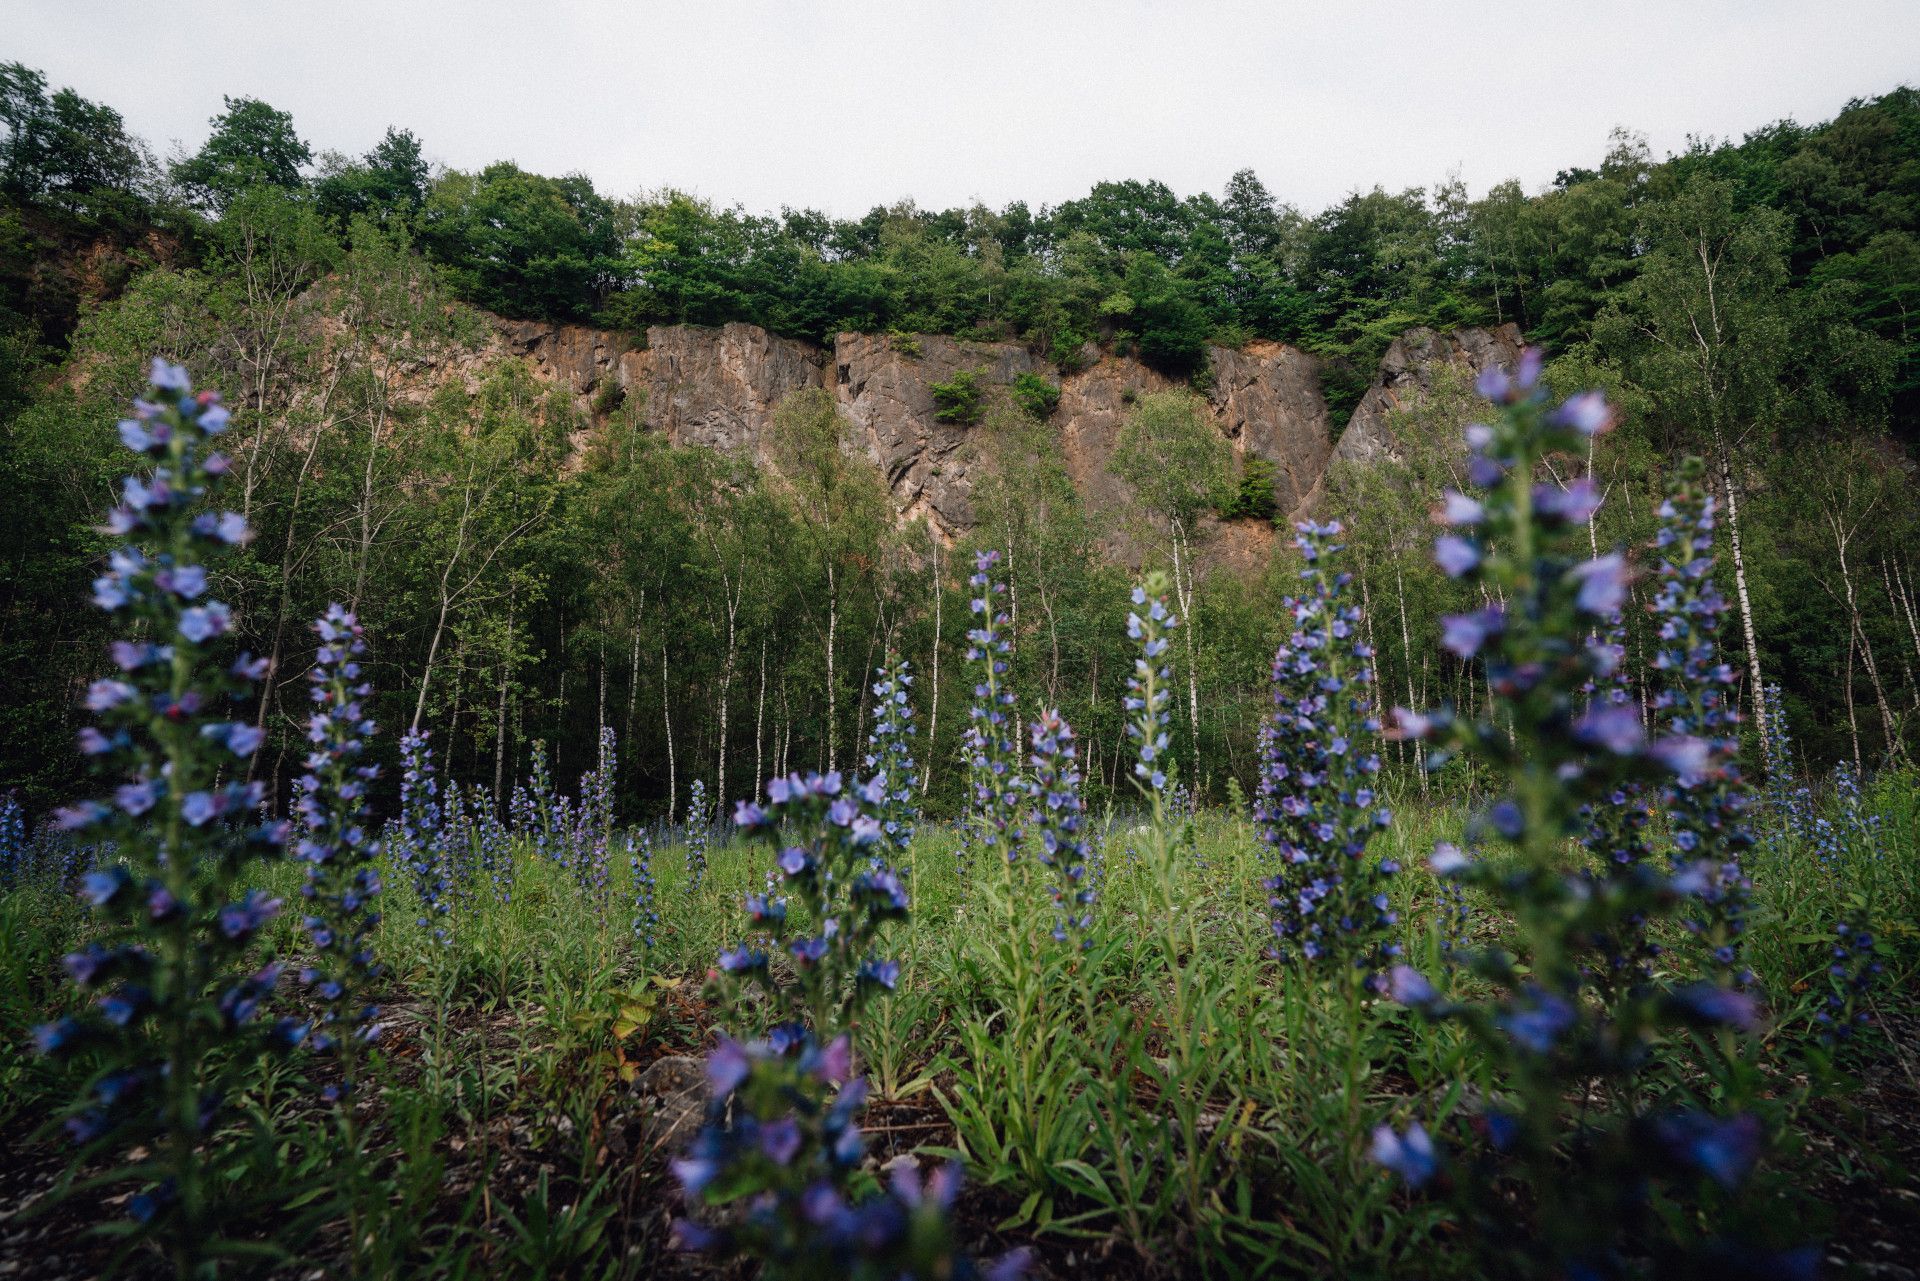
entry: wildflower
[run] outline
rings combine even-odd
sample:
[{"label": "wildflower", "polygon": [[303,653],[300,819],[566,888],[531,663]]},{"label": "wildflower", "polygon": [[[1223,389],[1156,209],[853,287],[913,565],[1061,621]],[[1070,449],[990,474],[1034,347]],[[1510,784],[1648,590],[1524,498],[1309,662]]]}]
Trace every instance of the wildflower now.
[{"label": "wildflower", "polygon": [[1336,523],[1298,525],[1296,543],[1304,551],[1306,591],[1285,601],[1295,629],[1276,653],[1271,667],[1274,709],[1267,731],[1257,816],[1262,837],[1275,853],[1276,875],[1267,880],[1274,954],[1321,964],[1333,972],[1352,972],[1370,989],[1382,988],[1381,972],[1401,948],[1389,937],[1399,918],[1386,899],[1385,884],[1395,869],[1390,860],[1367,860],[1367,843],[1391,820],[1374,792],[1379,755],[1360,746],[1381,730],[1370,711],[1371,651],[1361,640],[1360,611],[1345,598],[1352,576],[1339,570],[1341,527]]},{"label": "wildflower", "polygon": [[1019,824],[1019,801],[1024,791],[1019,778],[1019,757],[1013,708],[1016,697],[1006,681],[1012,644],[1007,636],[1008,618],[998,610],[997,599],[1006,592],[1005,583],[991,582],[991,573],[999,560],[998,552],[984,551],[976,556],[976,569],[968,584],[978,594],[971,602],[977,625],[968,632],[968,660],[976,666],[976,680],[965,749],[971,777],[972,835],[990,856],[996,855],[1007,864],[1017,863],[1022,836]]},{"label": "wildflower", "polygon": [[1719,654],[1718,633],[1727,605],[1711,578],[1716,499],[1704,488],[1699,460],[1689,460],[1661,512],[1659,590],[1654,604],[1660,645],[1652,665],[1662,678],[1653,704],[1664,731],[1685,749],[1668,756],[1675,772],[1663,795],[1677,845],[1687,864],[1704,865],[1711,877],[1683,922],[1705,944],[1710,970],[1724,983],[1741,983],[1748,977],[1737,961],[1750,890],[1740,860],[1753,841],[1744,817],[1749,798],[1737,764],[1739,712],[1733,689],[1736,678]]},{"label": "wildflower", "polygon": [[[1723,981],[1663,990],[1656,980],[1648,926],[1680,905],[1716,943],[1730,939],[1687,894],[1703,888],[1733,906],[1741,803],[1731,752],[1730,674],[1711,644],[1722,604],[1711,587],[1711,510],[1691,463],[1663,517],[1660,600],[1662,656],[1655,666],[1669,675],[1652,732],[1640,724],[1624,680],[1618,629],[1629,569],[1622,553],[1585,557],[1584,522],[1597,500],[1589,485],[1537,486],[1534,479],[1548,453],[1572,454],[1612,416],[1596,395],[1548,410],[1528,371],[1483,373],[1479,390],[1501,408],[1494,420],[1468,428],[1468,478],[1477,489],[1484,554],[1460,576],[1496,605],[1443,619],[1442,646],[1482,668],[1496,705],[1485,719],[1444,710],[1401,717],[1403,736],[1423,738],[1488,770],[1493,798],[1469,823],[1469,839],[1509,844],[1513,859],[1470,859],[1452,846],[1435,849],[1434,866],[1450,886],[1473,885],[1515,922],[1519,957],[1497,949],[1469,954],[1466,961],[1494,996],[1450,1004],[1413,971],[1394,970],[1390,990],[1423,1014],[1460,1023],[1490,1066],[1503,1105],[1474,1120],[1487,1148],[1450,1183],[1464,1222],[1485,1225],[1472,1239],[1501,1273],[1583,1275],[1625,1249],[1681,1257],[1696,1271],[1717,1246],[1627,1230],[1617,1208],[1646,1201],[1651,1186],[1701,1220],[1717,1207],[1700,1182],[1731,1189],[1757,1158],[1762,1131],[1751,1114],[1646,1113],[1647,1101],[1661,1095],[1636,1083],[1648,1037],[1689,1024],[1739,1033],[1755,1024],[1755,1002]],[[1375,1157],[1415,1186],[1433,1178],[1431,1149],[1387,1130],[1376,1138]],[[1666,800],[1679,851],[1666,873],[1652,866],[1651,820],[1655,794]],[[1532,1211],[1526,1225],[1512,1225],[1511,1187],[1529,1188]],[[1565,834],[1580,834],[1588,857],[1570,868],[1563,855]],[[1591,617],[1606,620],[1607,639],[1584,633]]]},{"label": "wildflower", "polygon": [[659,916],[655,906],[655,884],[651,869],[652,846],[650,837],[644,832],[629,830],[627,837],[627,848],[634,890],[635,910],[632,926],[635,939],[646,949],[651,950],[657,943],[655,932],[659,925]]},{"label": "wildflower", "polygon": [[410,873],[420,914],[416,923],[441,947],[452,941],[445,925],[452,908],[452,888],[448,874],[444,832],[432,751],[425,732],[410,730],[401,737],[401,821],[396,835],[400,852]]},{"label": "wildflower", "polygon": [[373,691],[361,678],[365,645],[363,630],[354,615],[335,603],[313,624],[321,642],[308,677],[313,707],[308,723],[309,751],[297,806],[303,832],[294,852],[306,865],[304,922],[317,959],[301,972],[301,980],[322,997],[322,1010],[312,1039],[317,1049],[335,1051],[343,1077],[334,1097],[349,1096],[357,1083],[358,1045],[373,1037],[379,1011],[365,996],[380,972],[372,943],[381,918],[376,906],[381,895],[380,842],[368,834],[367,788],[379,777],[379,766],[364,759],[375,727],[366,710]]},{"label": "wildflower", "polygon": [[711,831],[704,781],[697,778],[692,782],[683,838],[684,842],[687,877],[687,894],[697,894],[707,869],[707,853]]},{"label": "wildflower", "polygon": [[1042,862],[1052,873],[1050,889],[1055,909],[1054,939],[1084,948],[1091,945],[1087,933],[1092,924],[1093,887],[1087,878],[1088,845],[1083,835],[1084,815],[1074,733],[1057,711],[1048,711],[1030,727],[1031,745],[1029,787],[1031,801],[1027,823],[1039,835]]},{"label": "wildflower", "polygon": [[917,793],[914,786],[915,769],[911,741],[915,733],[914,714],[909,695],[913,679],[907,659],[890,653],[884,666],[876,670],[877,679],[870,689],[874,699],[874,723],[869,740],[869,750],[863,764],[878,795],[869,798],[882,833],[894,857],[905,853],[912,840],[918,815]]},{"label": "wildflower", "polygon": [[1396,1133],[1391,1126],[1383,1123],[1373,1131],[1371,1153],[1373,1161],[1400,1176],[1410,1188],[1419,1189],[1438,1172],[1439,1158],[1431,1138],[1421,1124],[1416,1121],[1409,1125],[1404,1135]]},{"label": "wildflower", "polygon": [[277,853],[285,827],[258,817],[263,787],[245,782],[246,763],[262,742],[256,727],[234,724],[225,713],[264,672],[251,661],[228,664],[211,653],[232,622],[229,607],[208,597],[211,564],[236,540],[209,536],[204,507],[225,470],[209,443],[227,421],[214,392],[191,397],[184,369],[156,360],[154,400],[141,402],[118,434],[144,470],[127,478],[105,529],[120,539],[94,589],[95,604],[126,624],[107,656],[120,675],[94,682],[84,701],[99,722],[81,736],[94,766],[114,780],[114,806],[87,800],[59,813],[62,828],[91,831],[113,857],[80,877],[80,893],[99,919],[90,944],[66,959],[70,979],[96,995],[91,1011],[36,1031],[37,1048],[56,1055],[86,1044],[99,1055],[102,1071],[68,1111],[68,1131],[78,1141],[127,1153],[115,1174],[150,1186],[127,1203],[141,1231],[163,1235],[194,1271],[217,1245],[213,1195],[225,1187],[232,1146],[219,1136],[232,1074],[259,1052],[298,1040],[252,1018],[278,981],[277,965],[244,974],[239,967],[246,947],[281,905],[237,882],[252,856]]}]

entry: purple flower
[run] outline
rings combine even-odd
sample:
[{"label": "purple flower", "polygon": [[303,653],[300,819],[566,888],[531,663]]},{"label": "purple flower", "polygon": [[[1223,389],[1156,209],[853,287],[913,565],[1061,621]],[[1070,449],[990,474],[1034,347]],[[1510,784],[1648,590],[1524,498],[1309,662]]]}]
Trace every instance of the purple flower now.
[{"label": "purple flower", "polygon": [[1697,981],[1675,989],[1672,994],[1673,1001],[1689,1018],[1709,1026],[1728,1026],[1742,1032],[1751,1032],[1759,1025],[1759,1005],[1751,994],[1709,982]]},{"label": "purple flower", "polygon": [[726,1099],[748,1078],[752,1068],[752,1061],[745,1047],[723,1035],[707,1060],[706,1072],[710,1087],[716,1098]]},{"label": "purple flower", "polygon": [[1397,1003],[1418,1009],[1430,1008],[1440,1003],[1440,995],[1428,979],[1417,971],[1406,965],[1395,965],[1390,972],[1388,982],[1389,995]]},{"label": "purple flower", "polygon": [[1434,873],[1441,876],[1451,876],[1469,867],[1472,860],[1455,844],[1443,841],[1436,844],[1429,865]]},{"label": "purple flower", "polygon": [[191,826],[200,827],[218,814],[219,808],[213,796],[203,791],[197,791],[187,795],[182,801],[180,809],[181,817]]},{"label": "purple flower", "polygon": [[1580,583],[1575,602],[1578,608],[1593,616],[1607,618],[1618,614],[1625,603],[1627,579],[1624,557],[1617,551],[1583,563],[1570,571],[1570,576]]},{"label": "purple flower", "polygon": [[1504,627],[1504,616],[1500,610],[1489,607],[1467,614],[1442,616],[1442,646],[1463,660],[1469,660],[1476,656],[1489,638],[1499,634]]},{"label": "purple flower", "polygon": [[154,387],[184,395],[191,390],[191,380],[184,367],[167,361],[163,358],[157,356],[152,359],[149,377],[149,381]]},{"label": "purple flower", "polygon": [[1396,1133],[1389,1124],[1381,1124],[1373,1131],[1370,1154],[1373,1161],[1401,1177],[1411,1189],[1419,1189],[1438,1172],[1439,1159],[1431,1138],[1420,1123],[1416,1121],[1409,1125],[1404,1136]]},{"label": "purple flower", "polygon": [[1569,397],[1553,414],[1555,421],[1586,436],[1595,436],[1608,430],[1613,425],[1614,413],[1601,392],[1591,390]]},{"label": "purple flower", "polygon": [[1444,523],[1457,526],[1477,526],[1485,520],[1485,510],[1481,502],[1448,488],[1444,494],[1441,518]]},{"label": "purple flower", "polygon": [[1635,708],[1619,704],[1607,703],[1598,705],[1588,711],[1575,726],[1575,734],[1581,741],[1601,747],[1617,755],[1628,756],[1638,752],[1646,736]]},{"label": "purple flower", "polygon": [[1437,565],[1451,578],[1457,578],[1475,568],[1480,562],[1481,557],[1478,548],[1470,541],[1455,534],[1445,534],[1435,541],[1434,556]]},{"label": "purple flower", "polygon": [[1706,1174],[1727,1191],[1734,1191],[1758,1161],[1763,1132],[1757,1118],[1746,1112],[1724,1120],[1699,1111],[1668,1113],[1654,1120],[1653,1129],[1658,1140],[1675,1159]]}]

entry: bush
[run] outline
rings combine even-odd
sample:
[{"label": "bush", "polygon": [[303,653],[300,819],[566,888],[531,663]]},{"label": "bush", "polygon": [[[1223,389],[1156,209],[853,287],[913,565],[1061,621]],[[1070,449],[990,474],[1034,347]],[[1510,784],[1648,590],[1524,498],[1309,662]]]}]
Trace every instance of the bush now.
[{"label": "bush", "polygon": [[1222,519],[1250,518],[1272,521],[1276,514],[1275,482],[1277,469],[1270,461],[1254,456],[1244,458],[1237,488],[1221,506],[1217,512]]},{"label": "bush", "polygon": [[963,369],[947,382],[932,384],[930,388],[936,404],[936,417],[939,421],[964,425],[972,425],[978,422],[981,414],[984,391],[980,384],[977,371]]},{"label": "bush", "polygon": [[1060,387],[1041,376],[1031,372],[1019,374],[1012,385],[1012,395],[1021,408],[1036,419],[1046,419],[1057,409],[1061,393]]}]

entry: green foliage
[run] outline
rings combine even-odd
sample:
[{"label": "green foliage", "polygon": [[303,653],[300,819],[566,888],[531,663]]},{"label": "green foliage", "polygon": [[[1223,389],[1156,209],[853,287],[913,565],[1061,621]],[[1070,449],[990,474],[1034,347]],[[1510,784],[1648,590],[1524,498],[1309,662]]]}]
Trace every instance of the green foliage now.
[{"label": "green foliage", "polygon": [[1202,401],[1187,391],[1155,392],[1139,399],[1123,425],[1110,465],[1114,474],[1132,486],[1144,506],[1162,520],[1185,529],[1190,538],[1197,517],[1205,510],[1222,506],[1227,492],[1230,451]]},{"label": "green foliage", "polygon": [[505,161],[474,175],[451,171],[432,187],[420,214],[420,240],[429,253],[445,265],[455,289],[475,304],[506,315],[577,321],[592,314],[613,282],[619,247],[614,208],[582,175],[556,179],[530,174]]},{"label": "green foliage", "polygon": [[1012,397],[1019,406],[1035,419],[1046,419],[1058,408],[1061,391],[1059,385],[1039,374],[1031,372],[1023,372],[1016,377],[1011,388]]},{"label": "green foliage", "polygon": [[1238,485],[1217,511],[1223,519],[1247,518],[1272,521],[1276,514],[1275,483],[1277,473],[1274,464],[1255,455],[1247,455],[1242,460]]},{"label": "green foliage", "polygon": [[222,212],[239,196],[254,187],[268,186],[291,190],[304,186],[302,169],[312,161],[311,148],[297,136],[291,115],[257,99],[225,97],[225,111],[211,120],[212,133],[196,154],[171,166],[171,178],[207,207]]},{"label": "green foliage", "polygon": [[102,202],[111,202],[116,192],[132,193],[147,182],[151,163],[141,145],[126,132],[121,116],[111,108],[82,98],[69,87],[48,95],[43,74],[16,63],[0,63],[0,123],[6,127],[6,138],[0,142],[0,192],[29,201],[45,201],[76,213],[94,212]]},{"label": "green foliage", "polygon": [[978,370],[960,370],[948,381],[930,383],[929,388],[935,403],[935,416],[939,421],[963,425],[975,425],[980,419],[983,407],[984,389],[980,384]]},{"label": "green foliage", "polygon": [[329,154],[322,157],[321,173],[314,183],[314,197],[321,213],[338,227],[346,228],[358,216],[383,224],[411,221],[423,207],[429,187],[430,169],[423,155],[421,142],[408,130],[389,128],[381,142],[356,161]]}]

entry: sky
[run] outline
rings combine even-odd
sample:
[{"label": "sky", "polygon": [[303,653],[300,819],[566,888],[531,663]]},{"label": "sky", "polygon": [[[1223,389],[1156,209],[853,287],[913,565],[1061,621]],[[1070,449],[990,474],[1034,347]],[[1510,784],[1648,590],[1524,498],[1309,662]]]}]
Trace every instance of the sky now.
[{"label": "sky", "polygon": [[505,158],[542,173],[586,172],[610,196],[673,187],[756,212],[807,206],[845,217],[909,197],[923,207],[1060,203],[1109,178],[1158,178],[1182,195],[1222,189],[1232,172],[1252,166],[1277,197],[1313,213],[1356,189],[1431,186],[1457,174],[1475,195],[1509,177],[1536,191],[1567,166],[1597,164],[1616,125],[1646,134],[1657,157],[1684,147],[1689,136],[1737,137],[1782,117],[1813,124],[1857,98],[1920,82],[1920,0],[1545,0],[1497,6],[1412,0],[1013,0],[703,0],[0,0],[0,60],[18,60],[113,108],[162,155],[201,144],[224,95],[259,97],[288,112],[314,151],[365,152],[391,124],[413,129],[433,161],[464,170]]}]

